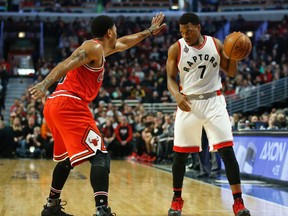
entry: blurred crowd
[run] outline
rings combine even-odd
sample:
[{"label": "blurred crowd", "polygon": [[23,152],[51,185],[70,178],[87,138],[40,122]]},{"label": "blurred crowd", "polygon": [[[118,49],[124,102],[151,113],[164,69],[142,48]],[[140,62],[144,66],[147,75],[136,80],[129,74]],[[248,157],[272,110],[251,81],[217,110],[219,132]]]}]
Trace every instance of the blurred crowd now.
[{"label": "blurred crowd", "polygon": [[[113,3],[122,4],[120,3],[127,4],[131,2],[128,0],[12,0],[8,2],[7,11],[23,12],[33,11],[33,7],[37,8],[42,7],[44,8],[43,11],[48,12],[64,12],[69,13],[73,12],[70,8],[78,8],[75,12],[82,13],[86,11],[80,8],[91,7],[89,12],[93,12],[95,8],[97,12],[109,11],[110,8],[113,7]],[[188,10],[196,12],[210,12],[221,11],[223,6],[231,5],[229,7],[237,6],[241,11],[241,4],[245,9],[249,8],[249,5],[257,5],[261,6],[261,10],[266,10],[272,8],[276,10],[281,10],[288,6],[284,1],[280,0],[276,1],[271,0],[261,1],[241,0],[237,1],[227,0],[193,0],[195,1],[187,0],[182,0],[184,1],[179,1],[180,8],[184,10]],[[176,1],[163,0],[162,2],[167,2],[171,4],[171,6],[179,3]],[[151,0],[141,0],[138,2],[145,3],[151,3]]]},{"label": "blurred crowd", "polygon": [[[102,101],[97,104],[93,103],[90,104],[90,109],[96,123],[103,135],[103,138],[112,159],[125,158],[144,162],[155,163],[168,164],[172,162],[174,129],[174,122],[175,112],[171,113],[164,113],[160,110],[151,113],[146,110],[142,103],[135,104],[133,106],[123,102],[120,106],[116,106],[111,103],[106,103]],[[0,149],[0,157],[6,157],[31,158],[51,158],[54,141],[48,126],[43,117],[43,105],[41,100],[34,101],[27,90],[20,98],[16,98],[12,107],[10,107],[10,119],[6,122],[0,119],[0,138],[1,142]],[[235,113],[231,116],[232,130],[287,130],[288,116],[288,108],[279,109],[273,108],[270,112],[256,113],[249,115],[245,115],[241,113]]]},{"label": "blurred crowd", "polygon": [[[164,33],[157,37],[151,37],[147,38],[136,46],[122,53],[112,55],[106,63],[106,71],[103,86],[105,90],[101,94],[106,96],[105,103],[109,99],[138,99],[142,102],[168,102],[172,100],[167,92],[165,64],[168,47],[180,37],[177,20],[172,18],[167,18],[166,22],[168,27]],[[256,86],[280,79],[288,76],[288,17],[286,14],[281,21],[268,23],[268,28],[266,32],[256,40],[255,35],[251,38],[253,46],[252,52],[248,58],[239,63],[239,72],[235,78],[229,78],[222,74],[223,92],[226,95],[238,93],[242,93],[255,88]],[[45,37],[50,37],[53,35],[57,45],[56,51],[50,55],[48,59],[40,58],[38,54],[33,56],[35,69],[35,79],[40,80],[59,62],[70,55],[82,42],[90,38],[90,29],[88,28],[92,19],[76,18],[72,21],[68,22],[59,17],[54,22],[49,19],[43,20]],[[240,29],[245,33],[245,26],[251,26],[251,23],[247,21],[240,15],[232,20],[227,20],[224,16],[218,19],[210,17],[205,17],[202,21],[202,34],[213,35],[229,21],[232,31]],[[134,19],[120,16],[115,20],[119,37],[139,31],[148,26],[147,19],[138,17]],[[8,18],[5,22],[10,26],[20,24],[30,26],[34,23],[28,16],[24,19],[16,22],[12,18]],[[40,18],[35,17],[39,24]]]},{"label": "blurred crowd", "polygon": [[[151,113],[146,110],[142,103],[169,103],[173,101],[167,89],[165,65],[168,47],[179,38],[177,19],[167,19],[166,23],[168,27],[164,33],[158,37],[146,39],[135,47],[122,53],[113,55],[107,63],[104,82],[98,97],[90,105],[91,111],[99,128],[102,132],[106,144],[112,158],[121,158],[126,157],[130,159],[154,163],[171,163],[173,151],[172,150],[174,133],[173,128],[175,113],[164,113],[160,110]],[[0,119],[0,157],[38,158],[51,158],[54,141],[48,126],[43,117],[43,105],[41,101],[34,101],[27,91],[22,96],[16,98],[12,107],[4,107],[4,102],[1,108],[9,109],[11,119]],[[223,94],[228,95],[243,92],[265,83],[272,82],[288,75],[288,48],[287,15],[282,20],[270,26],[265,34],[257,41],[253,41],[253,51],[249,58],[239,63],[239,72],[235,78],[229,78],[222,74]],[[34,60],[35,70],[34,84],[42,80],[58,62],[70,55],[77,46],[90,37],[89,28],[91,20],[76,18],[71,22],[67,22],[59,17],[56,21],[44,20],[45,36],[54,35],[57,41],[57,46],[55,58],[43,59],[36,56]],[[268,112],[248,114],[238,113],[231,114],[231,121],[234,130],[250,130],[257,129],[262,130],[287,129],[287,123],[288,109],[279,109],[273,108]],[[135,21],[128,17],[119,17],[115,20],[119,36],[139,31],[148,26],[147,19],[138,17]],[[202,20],[203,34],[213,35],[216,31],[228,22],[223,16],[219,21],[208,17]],[[5,92],[7,77],[7,64],[4,60],[1,64],[1,92]],[[140,102],[136,105],[124,104],[117,106],[112,103],[112,99],[136,99]],[[4,21],[10,25],[16,24],[28,25],[34,22],[28,17],[18,22],[10,18]],[[238,20],[230,20],[232,27],[237,24]],[[243,26],[247,22],[242,18]],[[48,91],[52,92],[55,86]]]}]

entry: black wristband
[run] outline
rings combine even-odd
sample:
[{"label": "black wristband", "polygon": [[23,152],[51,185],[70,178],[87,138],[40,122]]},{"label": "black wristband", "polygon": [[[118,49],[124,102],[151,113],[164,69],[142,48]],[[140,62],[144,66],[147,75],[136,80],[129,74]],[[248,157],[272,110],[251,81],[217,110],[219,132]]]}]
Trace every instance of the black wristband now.
[{"label": "black wristband", "polygon": [[146,29],[149,31],[152,36],[153,32],[150,28]]}]

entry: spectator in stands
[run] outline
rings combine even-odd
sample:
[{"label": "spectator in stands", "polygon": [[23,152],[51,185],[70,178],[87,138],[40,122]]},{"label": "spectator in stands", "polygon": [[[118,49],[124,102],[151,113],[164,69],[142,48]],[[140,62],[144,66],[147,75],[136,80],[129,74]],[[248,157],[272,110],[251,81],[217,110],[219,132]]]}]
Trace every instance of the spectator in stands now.
[{"label": "spectator in stands", "polygon": [[21,122],[21,118],[19,116],[15,116],[13,119],[11,127],[12,127],[13,133],[14,142],[13,143],[13,150],[14,154],[15,154],[17,146],[19,146],[21,141],[23,140],[23,130]]},{"label": "spectator in stands", "polygon": [[131,98],[139,100],[140,102],[144,102],[145,100],[146,95],[145,91],[140,84],[137,84],[131,91]]},{"label": "spectator in stands", "polygon": [[51,131],[45,119],[45,118],[42,119],[41,130],[41,135],[44,140],[45,140],[44,146],[43,157],[49,158],[53,158],[53,157],[54,139],[52,135]]},{"label": "spectator in stands", "polygon": [[160,96],[160,102],[163,103],[171,103],[172,101],[172,99],[170,95],[169,91],[165,90],[161,93],[163,94]]},{"label": "spectator in stands", "polygon": [[102,87],[101,86],[99,93],[99,94],[93,102],[97,104],[101,101],[105,102],[107,105],[110,101],[111,103],[111,100],[109,92],[107,92],[107,90]]},{"label": "spectator in stands", "polygon": [[268,125],[267,129],[269,130],[273,130],[278,129],[277,122],[277,113],[271,113],[269,118]]},{"label": "spectator in stands", "polygon": [[98,112],[95,113],[95,114],[97,113],[96,120],[99,124],[100,128],[104,125],[102,124],[105,124],[107,119],[107,109],[106,107],[102,107],[104,108],[102,109]]},{"label": "spectator in stands", "polygon": [[118,87],[116,87],[111,93],[111,99],[118,100],[122,100],[123,98],[122,92],[120,88]]},{"label": "spectator in stands", "polygon": [[21,157],[26,158],[29,156],[29,150],[27,144],[27,140],[33,136],[34,132],[34,128],[37,126],[38,126],[35,121],[35,118],[32,116],[31,116],[27,118],[27,125],[24,126],[23,131],[23,139],[21,140],[20,141],[17,148],[16,149],[16,155]]},{"label": "spectator in stands", "polygon": [[151,97],[148,97],[147,100],[148,103],[161,103],[160,97],[158,91],[156,90],[154,90]]},{"label": "spectator in stands", "polygon": [[42,158],[45,154],[45,148],[44,150],[45,144],[45,140],[41,135],[41,130],[39,126],[35,126],[33,130],[33,134],[28,134],[26,137],[26,148],[27,148],[29,153],[28,157],[33,158]]},{"label": "spectator in stands", "polygon": [[156,151],[155,146],[153,142],[151,142],[153,138],[153,133],[155,122],[153,121],[149,121],[149,120],[145,123],[145,127],[141,132],[140,137],[138,137],[137,144],[137,154],[140,155],[140,161],[149,162],[154,162],[156,159]]},{"label": "spectator in stands", "polygon": [[14,149],[13,142],[14,144],[13,135],[13,131],[11,126],[9,125],[6,126],[4,121],[2,120],[0,120],[0,158],[10,158],[15,155],[13,155],[13,147]]},{"label": "spectator in stands", "polygon": [[130,159],[151,162],[155,160],[157,158],[154,158],[155,153],[155,149],[153,149],[151,145],[152,133],[154,126],[155,119],[153,115],[151,114],[147,114],[143,116],[142,115],[141,121],[138,126],[138,130],[136,130],[134,134],[135,142],[133,149],[132,155],[128,158]]},{"label": "spectator in stands", "polygon": [[[265,112],[261,115],[260,120],[260,121],[264,128],[262,128],[263,129],[267,129],[269,120],[269,114]],[[260,125],[260,130],[261,128],[261,127]]]},{"label": "spectator in stands", "polygon": [[276,121],[276,127],[279,129],[286,129],[287,127],[287,122],[285,113],[281,112],[279,112],[278,114],[277,112]]},{"label": "spectator in stands", "polygon": [[101,133],[102,131],[104,141],[106,145],[108,151],[112,150],[111,149],[110,145],[112,146],[115,144],[113,143],[115,140],[115,136],[116,138],[115,132],[115,128],[113,126],[111,119],[107,119],[106,121],[101,128]]},{"label": "spectator in stands", "polygon": [[272,69],[270,64],[266,66],[264,70],[264,73],[260,75],[260,76],[262,83],[267,83],[272,81],[273,79]]},{"label": "spectator in stands", "polygon": [[15,98],[14,100],[14,104],[12,105],[10,109],[10,113],[15,112],[16,112],[17,108],[21,105],[20,104],[19,98]]},{"label": "spectator in stands", "polygon": [[254,89],[254,88],[251,83],[249,83],[247,79],[243,79],[243,80],[240,86],[237,86],[235,90],[235,93],[239,94],[242,98],[244,98],[249,97],[251,93],[250,90]]},{"label": "spectator in stands", "polygon": [[156,137],[157,143],[157,156],[156,163],[164,164],[168,164],[172,163],[173,155],[173,150],[174,128],[174,122],[172,116],[169,114],[165,114],[164,121],[163,125],[162,123],[162,128],[163,132]]},{"label": "spectator in stands", "polygon": [[145,74],[142,69],[140,64],[139,63],[135,63],[134,70],[135,70],[134,75],[139,78],[140,82],[142,82],[144,80]]},{"label": "spectator in stands", "polygon": [[116,138],[112,145],[110,145],[110,149],[112,153],[112,158],[115,157],[120,157],[122,158],[131,154],[132,153],[132,149],[134,145],[132,142],[133,142],[133,131],[132,127],[127,121],[127,117],[123,115],[123,116],[120,117],[120,121],[118,125],[115,129],[115,134]]}]

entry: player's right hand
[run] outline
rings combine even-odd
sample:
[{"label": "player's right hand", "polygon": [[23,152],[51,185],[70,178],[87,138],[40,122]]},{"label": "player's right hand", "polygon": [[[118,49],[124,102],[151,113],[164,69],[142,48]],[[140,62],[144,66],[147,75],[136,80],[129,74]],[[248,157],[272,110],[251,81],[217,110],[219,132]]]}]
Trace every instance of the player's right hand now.
[{"label": "player's right hand", "polygon": [[191,110],[191,102],[185,95],[179,94],[175,97],[178,107],[183,111],[188,112],[192,111]]},{"label": "player's right hand", "polygon": [[29,93],[31,94],[32,98],[36,99],[44,97],[46,93],[47,89],[45,88],[43,83],[41,82],[39,83],[34,86],[30,88],[29,89]]}]

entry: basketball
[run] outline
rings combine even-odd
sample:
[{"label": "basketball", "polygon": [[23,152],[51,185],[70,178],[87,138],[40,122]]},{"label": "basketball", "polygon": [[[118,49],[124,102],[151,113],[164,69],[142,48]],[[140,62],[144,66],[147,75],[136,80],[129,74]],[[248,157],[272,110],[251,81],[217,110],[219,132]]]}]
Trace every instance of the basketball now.
[{"label": "basketball", "polygon": [[242,33],[243,32],[233,32],[226,37],[224,41],[224,51],[227,56],[228,57],[235,60],[242,60],[246,58],[247,58],[250,53],[252,48],[252,44],[251,41],[247,35]]}]

